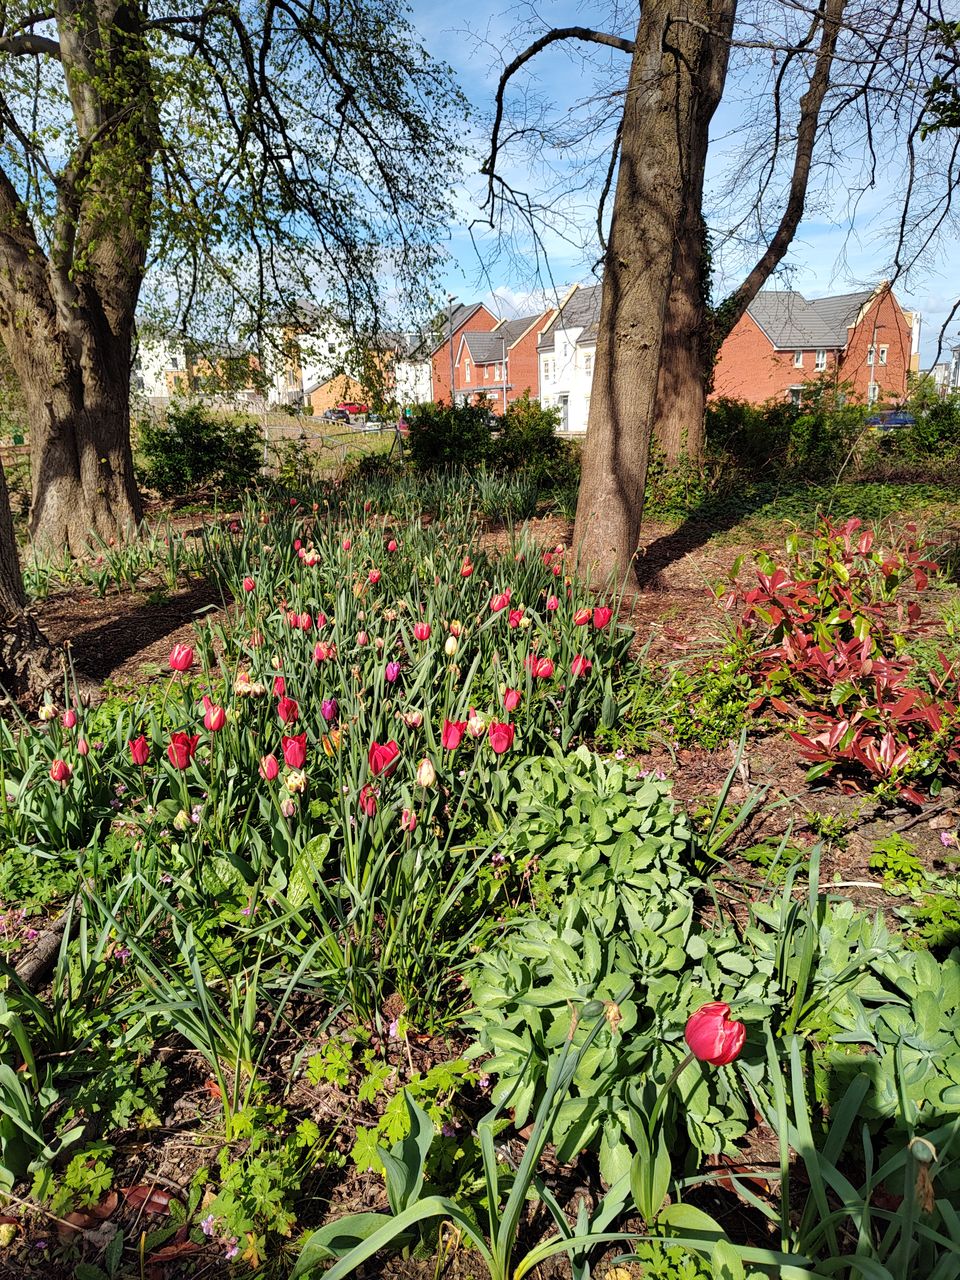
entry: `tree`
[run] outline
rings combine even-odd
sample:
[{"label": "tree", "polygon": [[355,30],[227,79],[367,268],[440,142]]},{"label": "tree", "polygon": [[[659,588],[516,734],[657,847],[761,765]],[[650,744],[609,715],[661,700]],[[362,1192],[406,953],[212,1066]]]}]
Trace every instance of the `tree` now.
[{"label": "tree", "polygon": [[448,144],[445,120],[459,100],[446,68],[430,61],[393,5],[381,0],[210,0],[195,6],[139,0],[60,0],[48,9],[19,0],[0,13],[0,126],[5,144],[0,179],[0,336],[19,378],[29,410],[33,488],[31,532],[36,542],[81,553],[92,533],[105,538],[123,534],[141,518],[130,449],[129,394],[137,308],[148,267],[153,268],[155,308],[170,330],[250,337],[296,298],[317,294],[364,333],[376,329],[383,293],[396,278],[422,291],[432,269],[454,148]]},{"label": "tree", "polygon": [[[835,136],[844,124],[862,145],[865,175],[849,178],[852,192],[877,184],[885,163],[873,145],[877,124],[904,112],[901,141],[914,127],[919,92],[912,80],[927,36],[923,15],[898,3],[889,10],[853,0],[823,0],[810,6],[784,0],[750,9],[734,0],[668,0],[643,5],[635,39],[584,28],[554,29],[544,34],[505,67],[498,87],[491,153],[486,165],[490,214],[505,205],[526,206],[497,173],[507,85],[525,63],[556,40],[592,43],[630,52],[631,66],[602,194],[615,190],[603,257],[603,287],[588,429],[575,533],[580,565],[594,573],[628,576],[638,544],[647,463],[654,430],[668,457],[697,456],[701,448],[705,399],[716,350],[788,251],[804,213],[819,146],[824,175],[838,167],[851,139]],[[751,147],[742,158],[731,186],[742,207],[727,237],[760,246],[741,283],[717,306],[708,297],[711,251],[702,204],[710,122],[727,82],[728,56],[733,49],[755,51],[771,60],[764,78],[754,67],[757,107]]]}]

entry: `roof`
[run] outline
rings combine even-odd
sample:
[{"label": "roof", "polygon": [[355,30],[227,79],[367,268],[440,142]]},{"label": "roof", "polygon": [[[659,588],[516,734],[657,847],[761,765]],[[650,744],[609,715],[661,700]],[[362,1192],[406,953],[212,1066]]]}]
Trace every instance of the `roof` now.
[{"label": "roof", "polygon": [[556,330],[580,328],[582,331],[578,340],[584,342],[595,341],[600,308],[602,284],[595,284],[587,286],[574,286],[550,324],[545,329],[538,345],[538,349],[552,349]]},{"label": "roof", "polygon": [[505,353],[529,331],[543,313],[501,321],[495,329],[489,332],[467,331],[462,335],[474,364],[488,364],[502,361]]},{"label": "roof", "polygon": [[778,350],[805,349],[835,349],[846,347],[849,327],[855,323],[862,309],[875,295],[874,289],[808,301],[797,291],[760,290],[746,311]]},{"label": "roof", "polygon": [[452,309],[437,313],[430,328],[430,346],[431,354],[437,351],[447,342],[451,332],[455,333],[466,325],[469,321],[483,305],[479,302],[470,304],[457,303]]}]

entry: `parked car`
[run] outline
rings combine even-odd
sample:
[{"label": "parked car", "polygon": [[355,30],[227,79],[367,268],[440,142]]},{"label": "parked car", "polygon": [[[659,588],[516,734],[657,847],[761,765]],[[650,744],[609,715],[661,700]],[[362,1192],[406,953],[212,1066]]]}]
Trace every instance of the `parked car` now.
[{"label": "parked car", "polygon": [[351,416],[358,415],[362,415],[367,413],[367,405],[354,402],[344,402],[337,405],[336,408],[344,411]]},{"label": "parked car", "polygon": [[880,410],[867,419],[866,426],[876,431],[885,433],[903,427],[908,427],[916,425],[916,420],[913,415],[903,410]]},{"label": "parked car", "polygon": [[345,410],[339,409],[330,409],[324,412],[321,419],[328,422],[349,422],[350,415]]}]

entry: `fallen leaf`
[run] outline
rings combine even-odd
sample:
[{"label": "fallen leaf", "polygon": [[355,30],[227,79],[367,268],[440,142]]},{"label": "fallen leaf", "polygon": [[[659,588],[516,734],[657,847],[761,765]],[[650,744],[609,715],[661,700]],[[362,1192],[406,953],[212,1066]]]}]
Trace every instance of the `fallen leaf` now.
[{"label": "fallen leaf", "polygon": [[91,1213],[97,1218],[102,1220],[111,1216],[116,1210],[120,1202],[120,1197],[116,1191],[108,1191],[98,1204],[91,1209]]},{"label": "fallen leaf", "polygon": [[139,1184],[119,1189],[132,1208],[143,1208],[147,1213],[168,1214],[171,1198],[170,1194],[153,1185],[147,1184]]}]

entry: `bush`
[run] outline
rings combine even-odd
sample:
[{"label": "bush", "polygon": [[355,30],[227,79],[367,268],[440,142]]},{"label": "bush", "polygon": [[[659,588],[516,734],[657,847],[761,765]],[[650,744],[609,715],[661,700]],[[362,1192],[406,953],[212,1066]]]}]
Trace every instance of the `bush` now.
[{"label": "bush", "polygon": [[487,405],[451,405],[440,402],[423,404],[415,407],[409,420],[409,455],[417,471],[424,473],[442,469],[479,466],[490,457],[492,442]]},{"label": "bush", "polygon": [[729,461],[754,473],[760,471],[814,480],[840,472],[862,428],[867,410],[857,403],[839,404],[836,387],[813,384],[803,406],[795,406],[783,400],[771,400],[759,407],[737,400],[722,399],[708,404],[706,426],[708,453],[715,461]]},{"label": "bush", "polygon": [[145,483],[164,496],[182,494],[199,487],[212,486],[232,491],[247,489],[259,477],[261,440],[258,427],[250,419],[215,415],[200,404],[170,405],[162,421],[155,423],[146,420],[140,424],[139,451],[143,458],[142,475]]}]

